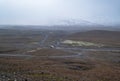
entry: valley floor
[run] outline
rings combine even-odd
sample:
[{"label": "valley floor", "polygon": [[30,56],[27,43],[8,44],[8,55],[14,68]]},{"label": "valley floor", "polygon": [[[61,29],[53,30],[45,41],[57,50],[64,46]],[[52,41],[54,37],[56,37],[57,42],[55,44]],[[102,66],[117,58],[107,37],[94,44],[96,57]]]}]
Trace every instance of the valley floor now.
[{"label": "valley floor", "polygon": [[[96,40],[99,38],[93,37],[88,39],[86,39],[85,35],[79,37],[79,34],[75,35],[77,34],[76,33],[71,35],[71,33],[65,32],[62,33],[58,31],[29,31],[25,31],[27,32],[19,31],[22,33],[18,34],[12,34],[14,35],[6,34],[0,34],[0,81],[120,81],[120,53],[119,40],[119,36],[115,43],[107,40],[107,39],[110,39],[103,36],[101,40],[103,40],[101,42]],[[81,41],[85,41],[85,42],[83,46],[76,46],[75,41],[74,45],[61,43],[65,40]],[[103,47],[95,46],[84,46],[86,42],[99,43],[97,42],[104,44],[104,46]],[[110,42],[106,44],[106,41]],[[89,45],[93,45],[95,44],[91,44]],[[84,35],[82,34],[80,34],[80,35]],[[88,34],[87,35],[89,38]]]}]

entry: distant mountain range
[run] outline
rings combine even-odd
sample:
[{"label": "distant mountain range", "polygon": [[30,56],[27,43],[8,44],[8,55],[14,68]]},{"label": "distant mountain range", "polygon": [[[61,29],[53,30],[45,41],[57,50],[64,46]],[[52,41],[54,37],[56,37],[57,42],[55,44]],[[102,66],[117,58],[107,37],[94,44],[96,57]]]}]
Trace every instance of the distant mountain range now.
[{"label": "distant mountain range", "polygon": [[55,21],[57,20],[50,22],[53,24],[51,25],[56,25],[69,26],[74,25],[87,26],[97,25],[99,24],[89,22],[89,21],[84,20],[80,19],[62,19],[64,20],[59,20]]},{"label": "distant mountain range", "polygon": [[45,26],[41,25],[0,25],[0,28],[5,29],[17,29],[22,30],[26,30],[30,29],[28,30],[36,29],[40,29],[55,30],[59,30],[74,31],[72,30],[77,31],[94,30],[115,30],[120,31],[120,26],[116,25],[118,26],[106,26],[94,23],[92,23],[88,21],[80,19],[75,20],[77,19],[66,19],[64,20],[50,21],[51,23],[51,25],[43,25]]}]

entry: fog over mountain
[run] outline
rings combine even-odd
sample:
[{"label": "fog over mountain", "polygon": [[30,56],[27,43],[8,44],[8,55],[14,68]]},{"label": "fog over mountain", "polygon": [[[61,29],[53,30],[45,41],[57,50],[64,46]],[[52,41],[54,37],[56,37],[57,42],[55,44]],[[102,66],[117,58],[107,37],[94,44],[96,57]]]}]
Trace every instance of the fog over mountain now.
[{"label": "fog over mountain", "polygon": [[[85,25],[90,25],[92,24],[88,22],[91,22],[104,25],[115,25],[120,23],[120,5],[119,7],[120,0],[0,0],[0,24],[3,25],[78,25],[76,24]],[[84,21],[85,20],[87,21]]]},{"label": "fog over mountain", "polygon": [[38,29],[42,29],[45,30],[43,29],[52,30],[61,30],[65,31],[63,30],[68,31],[80,31],[95,30],[115,30],[120,31],[120,25],[112,25],[114,26],[111,25],[109,26],[95,23],[80,19],[65,19],[61,20],[54,20],[50,21],[50,24],[42,25],[0,25],[0,28],[3,29],[13,29],[28,30]]},{"label": "fog over mountain", "polygon": [[82,19],[63,19],[59,20],[60,19],[56,20],[50,21],[50,25],[52,26],[57,25],[68,26],[75,25],[84,26],[88,26],[99,25],[97,23],[93,23]]},{"label": "fog over mountain", "polygon": [[119,30],[120,28],[120,10],[119,12],[120,7],[119,5],[120,1],[118,0],[0,0],[0,28],[5,29],[40,29],[59,30],[78,30],[76,31],[83,30],[95,30],[99,29],[106,30]]}]

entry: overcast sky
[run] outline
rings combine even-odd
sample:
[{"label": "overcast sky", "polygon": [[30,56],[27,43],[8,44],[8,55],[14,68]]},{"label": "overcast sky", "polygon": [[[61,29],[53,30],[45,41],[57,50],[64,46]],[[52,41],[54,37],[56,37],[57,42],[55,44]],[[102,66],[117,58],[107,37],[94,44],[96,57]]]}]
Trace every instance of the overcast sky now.
[{"label": "overcast sky", "polygon": [[12,24],[25,25],[29,24],[38,25],[50,24],[52,21],[64,19],[79,19],[88,20],[88,21],[100,24],[120,24],[120,0],[0,0],[0,24]]}]

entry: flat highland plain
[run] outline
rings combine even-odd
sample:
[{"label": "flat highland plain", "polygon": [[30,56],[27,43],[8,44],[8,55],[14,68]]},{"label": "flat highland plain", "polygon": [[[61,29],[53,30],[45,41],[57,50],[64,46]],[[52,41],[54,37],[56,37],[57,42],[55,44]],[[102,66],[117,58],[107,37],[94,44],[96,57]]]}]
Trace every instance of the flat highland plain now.
[{"label": "flat highland plain", "polygon": [[54,30],[56,31],[48,30],[20,30],[4,29],[0,29],[0,81],[120,81],[120,32],[118,31],[97,30],[77,32],[73,32]]}]

